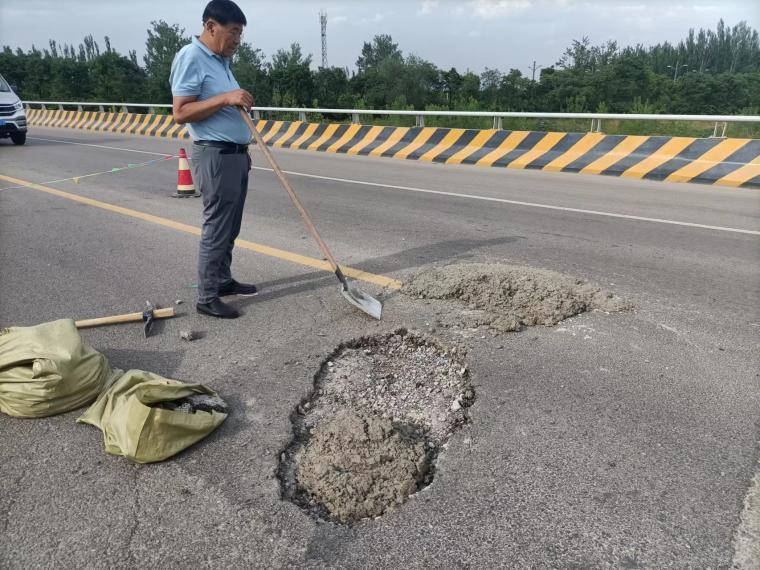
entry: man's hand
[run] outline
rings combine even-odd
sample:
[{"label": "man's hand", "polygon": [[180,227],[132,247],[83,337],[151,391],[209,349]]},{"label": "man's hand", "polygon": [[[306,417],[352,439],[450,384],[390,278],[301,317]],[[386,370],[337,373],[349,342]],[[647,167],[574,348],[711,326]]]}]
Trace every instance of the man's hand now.
[{"label": "man's hand", "polygon": [[243,108],[247,112],[249,112],[254,102],[253,97],[248,91],[242,89],[238,89],[233,91],[222,93],[204,101],[198,101],[196,96],[173,96],[173,109],[174,121],[179,124],[201,121],[215,113],[224,106],[235,106]]},{"label": "man's hand", "polygon": [[253,105],[254,101],[253,96],[247,91],[243,89],[238,89],[226,93],[226,104],[232,106],[242,107],[245,111],[249,111]]}]

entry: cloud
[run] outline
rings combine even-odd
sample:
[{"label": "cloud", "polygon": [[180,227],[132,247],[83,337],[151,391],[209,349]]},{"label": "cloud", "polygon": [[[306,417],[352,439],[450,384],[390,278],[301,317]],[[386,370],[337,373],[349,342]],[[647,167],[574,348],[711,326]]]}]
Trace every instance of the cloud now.
[{"label": "cloud", "polygon": [[348,17],[344,16],[336,16],[335,17],[331,17],[328,21],[330,25],[334,25],[336,26],[348,21]]},{"label": "cloud", "polygon": [[517,11],[527,9],[532,7],[534,3],[532,0],[473,0],[469,2],[469,9],[475,16],[484,19],[496,19]]},{"label": "cloud", "polygon": [[436,9],[439,5],[439,0],[423,0],[419,9],[418,14],[423,15],[428,15],[432,13],[434,9]]},{"label": "cloud", "polygon": [[380,12],[375,13],[372,17],[365,17],[359,20],[359,24],[363,24],[378,23],[384,21],[386,18],[395,14],[395,12],[392,11],[384,13]]}]

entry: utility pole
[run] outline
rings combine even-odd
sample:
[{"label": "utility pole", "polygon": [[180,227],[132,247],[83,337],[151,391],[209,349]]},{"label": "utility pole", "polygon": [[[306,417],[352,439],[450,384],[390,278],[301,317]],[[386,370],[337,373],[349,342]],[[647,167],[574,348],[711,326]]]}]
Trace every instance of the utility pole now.
[{"label": "utility pole", "polygon": [[539,69],[543,67],[544,66],[538,65],[537,67],[536,62],[534,59],[533,63],[534,64],[528,68],[532,70],[532,81],[536,82],[535,81],[535,74],[538,68]]},{"label": "utility pole", "polygon": [[320,19],[321,31],[322,55],[322,67],[326,69],[328,67],[327,52],[327,13],[321,10],[319,14]]}]

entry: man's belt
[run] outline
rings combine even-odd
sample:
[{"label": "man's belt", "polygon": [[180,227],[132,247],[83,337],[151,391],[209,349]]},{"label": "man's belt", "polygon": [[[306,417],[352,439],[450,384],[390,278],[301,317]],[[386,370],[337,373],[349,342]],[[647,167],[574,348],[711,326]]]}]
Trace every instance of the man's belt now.
[{"label": "man's belt", "polygon": [[239,153],[243,154],[248,152],[248,144],[238,144],[226,141],[198,140],[193,143],[199,146],[219,148],[223,149],[223,152],[228,153]]}]

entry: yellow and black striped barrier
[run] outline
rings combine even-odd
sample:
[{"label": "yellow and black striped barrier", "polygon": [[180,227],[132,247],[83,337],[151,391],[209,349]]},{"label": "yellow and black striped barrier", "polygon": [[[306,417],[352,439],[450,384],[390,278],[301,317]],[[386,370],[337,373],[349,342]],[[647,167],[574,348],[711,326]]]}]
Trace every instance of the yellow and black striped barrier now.
[{"label": "yellow and black striped barrier", "polygon": [[136,134],[174,138],[189,138],[189,134],[184,126],[175,124],[171,115],[159,115],[149,114],[71,111],[31,109],[27,111],[28,124],[34,126],[78,128],[95,131]]},{"label": "yellow and black striped barrier", "polygon": [[[353,124],[326,124],[284,121],[260,120],[256,124],[268,145],[275,147],[427,161],[446,164],[458,164],[596,174],[673,182],[693,182],[735,187],[760,188],[760,140],[754,139],[611,135],[600,133],[571,133],[419,127],[390,127]],[[89,112],[32,109],[28,112],[29,124],[40,126],[53,126],[186,139],[189,135],[185,127],[174,123],[170,115]]]}]

